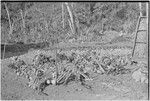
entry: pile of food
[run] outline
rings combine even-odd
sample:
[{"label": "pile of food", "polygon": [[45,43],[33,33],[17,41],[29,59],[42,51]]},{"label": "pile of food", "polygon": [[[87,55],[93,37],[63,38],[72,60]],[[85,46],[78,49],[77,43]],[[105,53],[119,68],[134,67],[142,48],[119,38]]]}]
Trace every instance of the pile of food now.
[{"label": "pile of food", "polygon": [[59,52],[55,55],[49,55],[42,53],[37,54],[33,59],[32,64],[24,63],[26,62],[18,57],[13,57],[12,60],[11,64],[9,66],[17,75],[25,78],[29,81],[27,85],[43,94],[47,95],[44,91],[45,88],[50,85],[55,85],[57,86],[62,85],[66,85],[71,82],[73,81],[78,82],[82,85],[88,89],[92,89],[90,85],[88,85],[87,81],[92,81],[94,77],[93,76],[92,74],[103,75],[103,74],[110,75],[116,75],[130,73],[130,69],[124,68],[129,64],[128,61],[127,56],[123,55],[119,55],[103,56],[101,57],[99,53],[95,51],[75,51],[65,52],[61,51],[63,52]]}]

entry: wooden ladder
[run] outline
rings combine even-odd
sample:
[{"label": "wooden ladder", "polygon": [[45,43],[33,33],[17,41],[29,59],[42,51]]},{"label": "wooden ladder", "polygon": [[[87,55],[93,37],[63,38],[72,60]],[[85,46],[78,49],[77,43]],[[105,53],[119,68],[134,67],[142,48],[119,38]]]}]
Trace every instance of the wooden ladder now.
[{"label": "wooden ladder", "polygon": [[[135,52],[138,48],[137,49],[138,45],[144,44],[142,45],[148,45],[148,38],[147,40],[148,37],[148,17],[146,16],[142,16],[140,15],[138,19],[136,30],[135,34],[133,47],[132,54],[132,59],[134,57],[135,53]],[[146,34],[147,35],[143,35],[146,37],[146,40],[142,40],[138,41],[137,39],[139,39],[140,35],[139,36],[140,32],[142,32]],[[146,23],[147,25],[146,24],[147,27],[143,29],[140,29],[140,25],[143,25],[141,24],[142,20],[146,20],[146,21],[145,25]]]}]

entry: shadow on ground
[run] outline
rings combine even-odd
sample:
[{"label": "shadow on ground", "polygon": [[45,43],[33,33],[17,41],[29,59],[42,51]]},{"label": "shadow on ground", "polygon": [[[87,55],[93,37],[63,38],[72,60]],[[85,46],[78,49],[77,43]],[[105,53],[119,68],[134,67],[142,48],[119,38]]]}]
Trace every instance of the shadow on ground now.
[{"label": "shadow on ground", "polygon": [[9,58],[13,56],[17,56],[22,55],[26,53],[31,49],[42,49],[49,46],[49,43],[45,42],[41,43],[39,43],[35,44],[31,43],[33,44],[28,44],[18,43],[10,45],[7,44],[5,47],[4,44],[1,44],[1,60],[3,58],[4,46],[5,48],[5,54],[4,59],[7,58]]}]

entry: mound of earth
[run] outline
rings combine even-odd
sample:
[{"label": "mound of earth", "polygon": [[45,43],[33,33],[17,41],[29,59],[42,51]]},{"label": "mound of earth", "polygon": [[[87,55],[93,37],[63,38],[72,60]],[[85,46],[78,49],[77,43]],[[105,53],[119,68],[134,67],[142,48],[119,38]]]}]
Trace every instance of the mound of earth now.
[{"label": "mound of earth", "polygon": [[[30,88],[26,85],[27,80],[20,77],[19,77],[14,73],[11,70],[8,66],[11,63],[10,58],[2,60],[1,61],[1,87],[1,99],[4,100],[144,100],[148,99],[148,85],[144,83],[137,82],[136,83],[134,79],[132,79],[131,73],[127,74],[114,76],[110,75],[97,75],[95,76],[93,81],[89,81],[88,84],[93,88],[91,89],[87,89],[79,84],[79,83],[74,82],[70,82],[69,84],[65,86],[61,85],[59,86],[51,85],[46,88],[45,91],[48,95],[48,96],[43,95],[39,95],[36,91]],[[21,56],[20,57],[24,60],[29,63],[31,62],[30,60],[36,55],[38,51],[31,51]],[[53,52],[51,53],[47,51],[43,51],[52,54]]]}]

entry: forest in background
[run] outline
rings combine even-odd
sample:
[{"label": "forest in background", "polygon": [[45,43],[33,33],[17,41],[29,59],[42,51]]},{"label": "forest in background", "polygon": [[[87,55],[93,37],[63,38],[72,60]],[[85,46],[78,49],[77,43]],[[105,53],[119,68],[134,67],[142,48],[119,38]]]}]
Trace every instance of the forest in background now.
[{"label": "forest in background", "polygon": [[[67,42],[71,39],[80,40],[84,40],[91,41],[100,40],[100,38],[106,35],[110,32],[110,34],[115,35],[112,33],[125,33],[126,36],[132,36],[132,35],[135,30],[140,11],[139,4],[135,2],[136,3],[126,2],[2,2],[1,5],[1,42],[12,43],[22,42],[27,44],[34,43],[48,42],[51,43]],[[142,6],[143,14],[147,13],[143,2]]]}]

